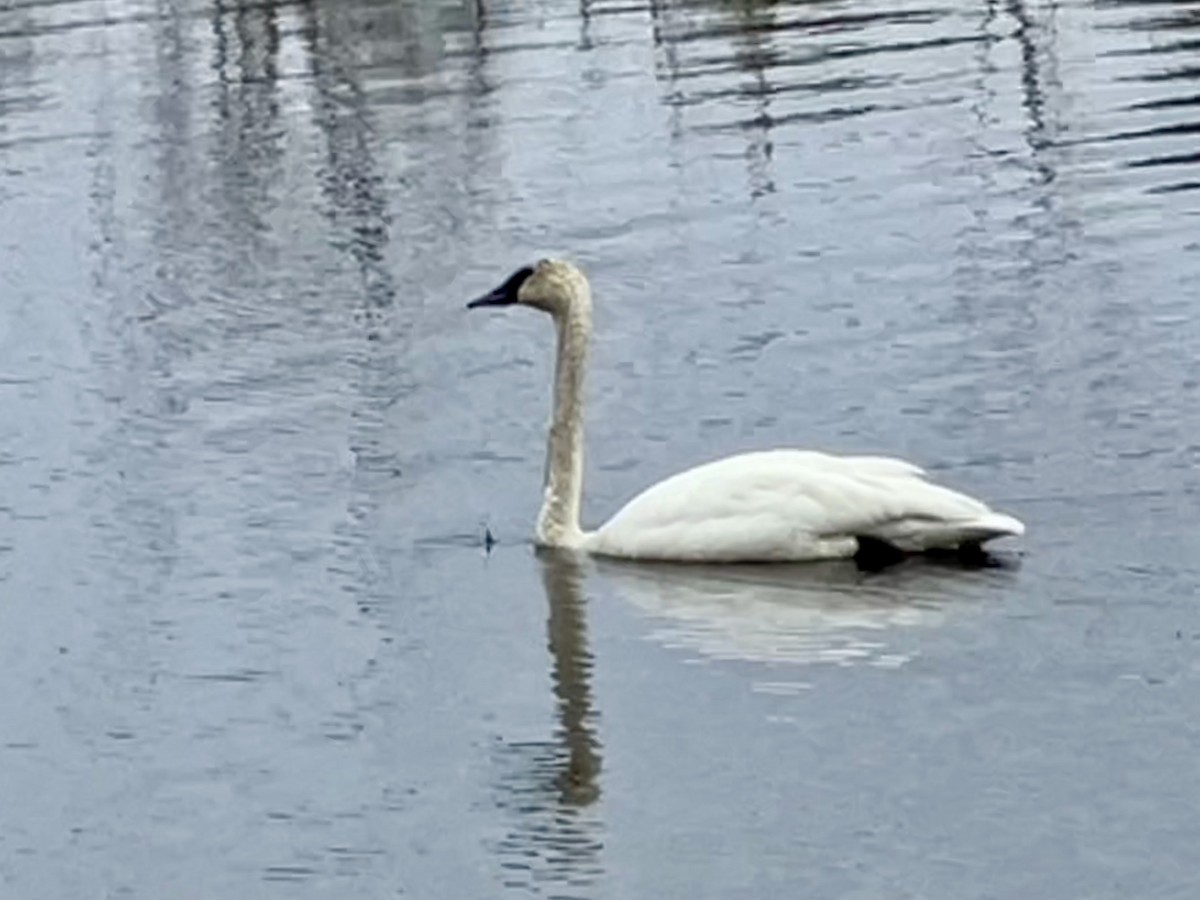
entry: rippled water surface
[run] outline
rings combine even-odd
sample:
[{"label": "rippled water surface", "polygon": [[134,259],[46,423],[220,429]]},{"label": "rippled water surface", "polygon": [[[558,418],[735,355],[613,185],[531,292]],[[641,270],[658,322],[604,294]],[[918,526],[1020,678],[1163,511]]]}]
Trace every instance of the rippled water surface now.
[{"label": "rippled water surface", "polygon": [[[0,5],[0,800],[0,892],[5,898],[186,897],[1190,898],[1197,896],[1200,787],[1200,319],[1200,6],[1193,2],[868,2],[417,0],[9,0]],[[721,569],[596,564],[534,555],[527,539],[539,500],[552,334],[530,314],[465,314],[462,302],[543,252],[567,252],[589,267],[596,296],[586,517],[595,523],[643,485],[691,463],[755,446],[792,445],[904,454],[1025,519],[1030,532],[995,570],[910,563],[877,575],[839,566]]]}]

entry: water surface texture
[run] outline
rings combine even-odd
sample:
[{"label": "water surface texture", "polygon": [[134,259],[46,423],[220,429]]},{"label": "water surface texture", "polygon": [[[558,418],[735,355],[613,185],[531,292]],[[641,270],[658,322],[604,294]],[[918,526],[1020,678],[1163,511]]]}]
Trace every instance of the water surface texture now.
[{"label": "water surface texture", "polygon": [[[1200,319],[1200,5],[1182,2],[980,0],[962,3],[528,0],[9,0],[0,5],[0,808],[0,893],[6,898],[954,898],[1192,898],[1200,894],[1195,848],[1200,841]],[[591,563],[536,555],[527,541],[539,501],[551,358],[549,323],[523,311],[465,313],[463,302],[544,252],[570,253],[593,274],[596,303],[585,518],[596,523],[642,486],[692,463],[752,447],[793,445],[906,455],[1029,523],[996,570],[910,564],[873,576],[847,566],[711,569]]]}]

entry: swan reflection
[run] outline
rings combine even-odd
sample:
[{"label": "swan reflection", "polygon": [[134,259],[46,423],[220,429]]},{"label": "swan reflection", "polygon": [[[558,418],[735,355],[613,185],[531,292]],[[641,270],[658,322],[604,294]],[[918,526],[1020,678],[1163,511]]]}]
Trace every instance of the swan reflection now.
[{"label": "swan reflection", "polygon": [[507,771],[501,780],[500,807],[513,813],[517,821],[496,847],[505,875],[505,887],[546,889],[555,885],[565,889],[587,887],[601,876],[602,827],[594,805],[600,794],[601,756],[591,689],[592,657],[588,647],[582,565],[574,554],[542,550],[538,555],[542,582],[548,604],[547,643],[551,656],[552,685],[557,704],[557,725],[552,740],[504,743],[501,759]]},{"label": "swan reflection", "polygon": [[599,746],[595,735],[590,682],[593,659],[588,649],[585,601],[583,594],[583,572],[579,560],[569,553],[542,552],[538,555],[542,568],[542,579],[549,606],[548,623],[548,645],[553,661],[552,674],[559,715],[559,736],[565,751],[564,765],[558,779],[561,800],[574,805],[586,805],[594,801],[600,792],[595,780],[600,768]]},{"label": "swan reflection", "polygon": [[958,565],[917,559],[874,575],[846,562],[765,566],[719,566],[637,565],[610,560],[597,562],[598,569],[621,597],[659,620],[650,635],[653,639],[712,659],[813,664],[899,666],[911,660],[914,652],[896,646],[898,630],[938,627],[952,614],[980,602],[1010,576],[1002,566],[970,571]]}]

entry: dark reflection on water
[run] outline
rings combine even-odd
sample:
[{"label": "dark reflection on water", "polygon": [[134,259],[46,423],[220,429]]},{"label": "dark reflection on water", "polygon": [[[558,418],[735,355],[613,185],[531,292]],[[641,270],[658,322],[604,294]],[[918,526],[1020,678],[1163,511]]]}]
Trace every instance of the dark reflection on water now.
[{"label": "dark reflection on water", "polygon": [[590,683],[592,660],[587,644],[586,603],[583,593],[583,574],[579,561],[568,555],[545,554],[541,561],[543,585],[549,606],[549,616],[547,622],[548,646],[553,658],[552,673],[561,722],[561,738],[567,750],[567,760],[558,781],[563,802],[573,805],[587,806],[598,797],[599,787],[596,782],[600,767],[592,706]]},{"label": "dark reflection on water", "polygon": [[500,774],[498,807],[517,822],[507,836],[496,844],[507,887],[532,887],[557,895],[556,888],[573,889],[588,888],[602,875],[603,829],[596,811],[589,809],[600,796],[601,749],[596,733],[598,715],[593,708],[591,678],[593,661],[588,648],[584,575],[580,561],[569,554],[540,554],[542,582],[548,604],[547,644],[552,656],[552,674],[558,721],[555,739],[549,742],[506,742],[497,749]]},{"label": "dark reflection on water", "polygon": [[[337,31],[346,26],[338,9],[325,10],[310,2],[304,5],[304,37],[313,67],[312,76],[316,99],[313,112],[318,127],[324,133],[326,162],[319,174],[328,201],[327,212],[333,246],[349,251],[359,270],[363,281],[364,320],[369,323],[379,308],[392,305],[395,293],[391,273],[385,262],[391,222],[386,191],[375,160],[377,134],[348,36]],[[384,33],[404,35],[409,32],[402,18]],[[376,340],[380,335],[368,324],[367,339]]]},{"label": "dark reflection on water", "polygon": [[[670,88],[666,101],[675,108],[700,107],[746,110],[733,119],[697,116],[696,129],[741,129],[758,136],[747,146],[747,157],[761,169],[774,147],[768,136],[772,127],[899,111],[917,105],[960,102],[969,89],[965,83],[940,98],[908,87],[930,81],[910,74],[903,60],[912,54],[948,54],[958,44],[1003,49],[1011,38],[1020,49],[1016,70],[1027,120],[1024,130],[1034,152],[1091,141],[1185,139],[1196,132],[1196,122],[1172,122],[1130,132],[1080,136],[1076,127],[1049,129],[1046,84],[1061,98],[1088,90],[1101,100],[1093,107],[1104,114],[1178,110],[1196,106],[1195,86],[1200,67],[1174,63],[1176,55],[1194,49],[1198,41],[1175,37],[1157,39],[1143,46],[1105,46],[1104,34],[1118,31],[1170,35],[1200,26],[1193,9],[1112,0],[1098,7],[1132,15],[1119,21],[1093,23],[1100,57],[1109,63],[1136,56],[1138,68],[1083,66],[1070,57],[1072,84],[1061,76],[1064,33],[1085,11],[1080,5],[989,0],[977,10],[932,8],[862,12],[831,11],[827,4],[743,3],[709,17],[701,4],[650,3],[654,41],[663,50],[661,72]],[[1163,96],[1106,109],[1105,99],[1122,95],[1120,84],[1131,81],[1149,85],[1182,82]],[[1122,160],[1127,167],[1184,166],[1196,162],[1196,153],[1188,151]],[[993,59],[1007,52],[983,49],[977,89],[994,96],[991,78],[1010,67]],[[1149,184],[1150,193],[1189,189],[1194,180]],[[752,194],[771,189],[760,174],[752,177]],[[875,70],[862,68],[860,58],[884,56]],[[1052,177],[1046,160],[1034,158],[1044,179]],[[964,74],[951,69],[941,75],[951,85]],[[727,40],[730,47],[712,51],[714,42]],[[820,73],[816,78],[803,77],[809,70]]]},{"label": "dark reflection on water", "polygon": [[1188,4],[1147,4],[1117,0],[1109,0],[1099,6],[1130,16],[1108,27],[1155,35],[1150,45],[1133,48],[1120,46],[1107,50],[1102,57],[1119,64],[1124,57],[1137,60],[1137,69],[1121,72],[1117,80],[1143,85],[1143,90],[1137,99],[1123,106],[1133,122],[1139,122],[1143,115],[1153,113],[1158,121],[1133,129],[1104,134],[1104,141],[1136,141],[1133,158],[1124,163],[1131,168],[1166,167],[1149,190],[1160,193],[1196,190],[1200,185],[1192,166],[1200,162],[1200,154],[1188,146],[1200,132],[1200,119],[1194,112],[1200,105],[1200,66],[1194,64],[1191,57],[1200,46],[1200,13]]},{"label": "dark reflection on water", "polygon": [[[0,643],[6,689],[0,696],[0,876],[6,896],[587,896],[642,897],[947,896],[1157,896],[1195,883],[1196,595],[1200,329],[1197,324],[1197,15],[1189,3],[984,1],[955,5],[689,0],[394,0],[23,0],[0,7]],[[572,253],[594,274],[598,322],[590,391],[587,519],[597,522],[638,489],[691,463],[750,447],[796,445],[907,455],[1030,521],[1020,568],[969,572],[916,564],[868,577],[846,566],[737,571],[586,564],[524,553],[539,494],[550,350],[544,321],[466,318],[469,291],[547,251]],[[485,523],[502,541],[489,559],[476,546]]]}]

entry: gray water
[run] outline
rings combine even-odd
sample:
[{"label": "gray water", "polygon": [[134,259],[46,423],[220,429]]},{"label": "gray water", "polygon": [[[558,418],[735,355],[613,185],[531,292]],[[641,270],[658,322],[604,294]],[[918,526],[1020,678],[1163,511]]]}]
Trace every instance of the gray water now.
[{"label": "gray water", "polygon": [[[1200,5],[1168,2],[981,2],[932,6],[865,2],[267,0],[9,0],[0,7],[0,893],[6,898],[1005,898],[1193,898],[1200,893],[1200,536],[1200,323],[1193,310],[1200,283]],[[753,447],[793,445],[904,455],[1029,523],[995,569],[914,563],[871,575],[847,565],[695,570],[538,557],[528,541],[539,498],[552,334],[532,313],[465,313],[463,302],[545,252],[570,253],[592,273],[598,318],[590,386],[586,519],[596,523],[642,486],[695,462]]]}]

